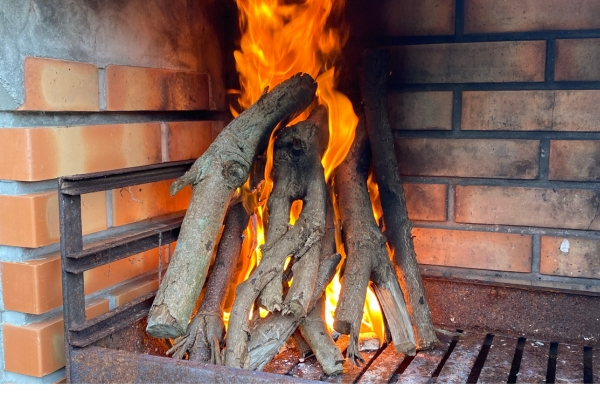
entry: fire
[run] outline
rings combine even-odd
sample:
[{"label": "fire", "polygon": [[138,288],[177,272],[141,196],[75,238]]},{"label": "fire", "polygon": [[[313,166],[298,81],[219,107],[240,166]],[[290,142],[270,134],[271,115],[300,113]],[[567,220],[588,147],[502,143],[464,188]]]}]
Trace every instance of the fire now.
[{"label": "fire", "polygon": [[[322,160],[326,179],[330,179],[332,173],[345,157],[353,141],[358,119],[348,98],[335,89],[335,63],[347,38],[347,33],[340,22],[342,17],[345,0],[236,0],[239,12],[239,21],[242,35],[238,50],[234,54],[240,81],[240,88],[237,107],[231,106],[233,115],[238,115],[237,109],[245,109],[258,100],[265,88],[272,87],[300,72],[310,74],[318,83],[317,102],[327,106],[329,117],[330,141]],[[260,247],[264,242],[264,232],[267,214],[266,203],[273,186],[270,174],[273,163],[273,136],[267,150],[267,161],[265,171],[265,182],[255,194],[250,192],[248,182],[245,187],[246,198],[244,203],[248,211],[253,212],[253,217],[245,233],[246,237],[240,259],[246,272],[237,279],[246,278],[261,259]],[[381,312],[373,292],[369,289],[365,306],[364,329],[377,332],[383,339],[383,325]],[[327,321],[331,330],[333,325],[333,314],[341,286],[338,275],[327,289]],[[294,204],[290,217],[290,224],[294,223],[300,212],[302,204]],[[311,110],[307,110],[292,123],[305,119]],[[343,254],[343,244],[338,239],[338,250]]]}]

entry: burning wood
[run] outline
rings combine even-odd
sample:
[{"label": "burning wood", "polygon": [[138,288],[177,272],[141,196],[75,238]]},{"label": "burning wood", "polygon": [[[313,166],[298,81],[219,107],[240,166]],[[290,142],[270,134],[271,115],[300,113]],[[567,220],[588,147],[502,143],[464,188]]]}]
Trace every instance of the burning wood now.
[{"label": "burning wood", "polygon": [[256,156],[264,151],[274,128],[285,119],[292,119],[306,108],[314,99],[316,85],[311,76],[298,74],[267,92],[251,107],[231,122],[185,175],[176,181],[171,188],[172,196],[187,185],[192,185],[193,193],[172,260],[149,313],[147,332],[154,337],[174,338],[184,335],[190,318],[205,280],[217,237],[221,228],[229,202],[234,191],[246,181],[250,167]]},{"label": "burning wood", "polygon": [[[276,279],[279,290],[277,298],[281,298],[281,272],[287,257],[293,257],[295,267],[291,270],[298,276],[288,292],[284,304],[280,307],[283,315],[293,314],[297,317],[304,316],[313,292],[319,260],[320,242],[325,230],[326,196],[326,188],[323,169],[320,160],[324,145],[318,145],[322,135],[321,129],[313,119],[318,117],[320,109],[318,107],[309,119],[282,130],[276,139],[274,155],[275,162],[273,172],[275,184],[272,195],[276,195],[276,201],[269,203],[270,215],[267,241],[262,249],[263,255],[261,262],[246,281],[239,285],[236,290],[236,298],[231,312],[226,351],[226,365],[242,367],[248,365],[247,346],[248,336],[251,332],[248,323],[249,313],[258,295],[272,279]],[[302,199],[304,205],[298,221],[290,230],[281,228],[284,223],[287,228],[292,201]],[[274,227],[278,232],[274,235],[270,235],[272,221],[277,221]]]},{"label": "burning wood", "polygon": [[[302,2],[266,2],[262,0],[237,0],[243,32],[239,51],[235,52],[241,87],[239,105],[245,110],[230,123],[193,167],[172,186],[172,194],[189,184],[193,186],[193,195],[170,266],[150,310],[147,332],[153,336],[175,338],[172,356],[250,369],[263,369],[293,335],[305,354],[310,349],[328,376],[342,373],[344,356],[332,338],[332,329],[348,335],[346,355],[354,364],[362,361],[359,350],[359,332],[377,316],[381,330],[371,326],[383,341],[384,319],[366,305],[379,302],[396,351],[410,354],[437,343],[416,265],[404,197],[397,173],[385,104],[385,69],[368,57],[361,87],[367,115],[355,135],[358,119],[348,98],[335,90],[334,65],[346,35],[331,22],[340,20],[343,1],[309,0]],[[380,185],[386,231],[384,236],[375,220],[366,184],[372,150],[376,177]],[[265,159],[264,181],[253,196],[241,199],[246,206],[229,204],[234,192],[243,185],[247,195],[249,171],[258,158]],[[196,315],[192,316],[204,283],[228,206],[230,207],[208,284]],[[229,292],[236,292],[227,321],[224,309]],[[238,264],[245,279],[232,285],[232,276]],[[341,292],[337,307],[331,288],[339,284]]]},{"label": "burning wood", "polygon": [[[277,133],[274,146],[273,190],[269,199],[269,223],[261,261],[245,281],[237,285],[235,301],[231,310],[225,349],[221,350],[223,339],[223,306],[241,246],[240,237],[249,218],[241,203],[233,205],[229,211],[213,268],[202,303],[185,335],[178,338],[169,353],[182,359],[188,350],[190,359],[250,369],[262,369],[277,353],[297,328],[327,374],[333,375],[342,372],[343,355],[333,341],[325,322],[325,288],[335,273],[342,256],[336,253],[334,208],[331,200],[332,188],[327,189],[321,159],[326,146],[327,130],[325,123],[326,108],[315,107],[307,120],[283,129]],[[416,346],[414,335],[403,294],[386,247],[386,240],[375,221],[367,188],[370,154],[366,131],[361,120],[354,143],[347,157],[337,170],[335,188],[347,257],[342,278],[342,288],[333,326],[341,333],[350,335],[346,356],[354,363],[361,361],[358,341],[366,294],[370,280],[383,309],[396,351],[414,355]],[[293,202],[302,200],[302,209],[295,225],[289,223]],[[263,318],[258,315],[257,302],[269,308],[270,314]],[[286,261],[292,264],[284,275]],[[186,279],[175,275],[170,279]]]},{"label": "burning wood", "polygon": [[408,217],[403,187],[400,181],[392,134],[387,113],[387,78],[389,74],[388,64],[389,54],[382,50],[366,50],[363,59],[363,70],[360,81],[361,91],[364,103],[365,117],[373,159],[373,164],[379,188],[384,223],[386,228],[385,233],[393,253],[393,260],[400,270],[399,277],[411,315],[418,349],[426,349],[438,344],[431,319],[430,312],[425,296],[412,239],[412,224]]},{"label": "burning wood", "polygon": [[397,351],[414,355],[415,348],[414,337],[410,328],[410,322],[402,294],[392,268],[387,251],[385,238],[381,233],[374,219],[366,184],[370,161],[370,154],[364,125],[361,120],[357,129],[355,141],[347,157],[337,170],[336,177],[336,185],[343,232],[347,256],[341,293],[336,311],[334,327],[338,332],[351,335],[346,355],[354,362],[362,361],[358,347],[358,339],[362,317],[362,309],[365,301],[369,280],[374,276],[380,301],[383,306]]}]

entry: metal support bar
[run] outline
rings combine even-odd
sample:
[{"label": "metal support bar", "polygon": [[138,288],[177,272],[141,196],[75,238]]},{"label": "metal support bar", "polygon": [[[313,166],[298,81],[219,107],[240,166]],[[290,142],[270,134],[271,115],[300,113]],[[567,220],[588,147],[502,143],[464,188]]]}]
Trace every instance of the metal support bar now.
[{"label": "metal support bar", "polygon": [[85,311],[85,298],[83,273],[88,270],[156,247],[160,244],[168,244],[177,240],[183,216],[180,212],[167,219],[145,224],[132,230],[127,236],[121,236],[112,240],[104,240],[99,244],[83,249],[83,241],[81,211],[81,195],[84,194],[176,178],[180,176],[188,170],[194,161],[183,161],[97,173],[58,178],[58,189],[62,268],[63,302],[67,367],[66,373],[68,383],[74,380],[71,364],[74,346],[87,346],[145,317],[151,305],[155,291],[86,322]]},{"label": "metal support bar", "polygon": [[76,175],[60,178],[59,183],[59,191],[64,194],[77,195],[119,188],[170,179],[177,178],[184,174],[193,164],[192,160],[175,162],[123,169],[119,170],[80,175]]}]

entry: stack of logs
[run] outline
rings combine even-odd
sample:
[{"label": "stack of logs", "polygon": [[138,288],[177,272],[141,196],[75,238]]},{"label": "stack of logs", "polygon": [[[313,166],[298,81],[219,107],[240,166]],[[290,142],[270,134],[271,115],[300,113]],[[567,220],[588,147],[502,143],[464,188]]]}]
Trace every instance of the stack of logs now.
[{"label": "stack of logs", "polygon": [[[305,121],[286,127],[289,122],[315,102],[316,82],[307,74],[295,75],[262,95],[258,101],[232,121],[185,175],[171,186],[172,195],[188,184],[193,186],[192,197],[171,262],[149,313],[147,333],[158,338],[177,338],[169,353],[174,357],[214,363],[260,371],[292,336],[305,339],[327,375],[342,373],[343,356],[330,335],[325,323],[325,289],[336,272],[342,257],[336,252],[334,199],[338,206],[346,258],[342,271],[342,287],[335,315],[334,330],[350,336],[346,356],[354,363],[361,361],[358,340],[367,289],[370,281],[384,313],[386,326],[397,351],[409,354],[438,344],[415,257],[403,189],[399,178],[391,130],[387,116],[387,53],[377,50],[365,51],[360,82],[364,108],[351,149],[334,174],[333,182],[326,182],[321,161],[329,136],[326,108],[316,105]],[[274,130],[276,137],[274,144],[272,177],[274,184],[268,203],[268,225],[260,262],[248,278],[237,286],[226,336],[223,319],[224,303],[236,269],[249,214],[235,193],[248,179],[257,185],[261,176],[253,165],[264,151]],[[375,221],[367,186],[367,177],[371,162],[379,188],[383,215],[383,228]],[[292,202],[302,201],[302,210],[294,226],[289,224]],[[217,244],[216,254],[201,304],[196,308]],[[265,318],[258,317],[258,306],[270,311]]]}]

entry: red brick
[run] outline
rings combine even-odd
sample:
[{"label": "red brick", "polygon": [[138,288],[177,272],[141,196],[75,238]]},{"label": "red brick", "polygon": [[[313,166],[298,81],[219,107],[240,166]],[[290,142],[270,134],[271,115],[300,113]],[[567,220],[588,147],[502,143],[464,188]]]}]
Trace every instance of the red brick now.
[{"label": "red brick", "polygon": [[554,103],[554,91],[502,91],[498,92],[486,91],[475,91],[473,92],[463,92],[462,105],[461,129],[466,130],[550,130],[552,126],[552,114]]},{"label": "red brick", "polygon": [[158,279],[155,275],[154,277],[149,277],[124,285],[119,288],[109,292],[109,295],[113,297],[115,301],[115,306],[118,307],[136,299],[137,298],[158,289]]},{"label": "red brick", "polygon": [[[157,269],[159,264],[158,261],[158,249],[156,248],[142,253],[104,265],[95,269],[89,270],[84,273],[84,289],[86,295],[94,293],[140,275]],[[163,264],[167,263],[168,259],[165,249],[163,252]]]},{"label": "red brick", "polygon": [[117,65],[111,65],[106,68],[106,88],[107,110],[111,111],[134,110],[192,110],[209,108],[209,86],[207,74],[149,68],[133,67]]},{"label": "red brick", "polygon": [[[42,259],[19,262],[0,262],[4,308],[8,310],[38,315],[54,309],[62,305],[61,263],[59,255],[55,254]],[[84,292],[88,295],[158,268],[158,250],[155,249],[84,272]],[[164,246],[163,257],[163,263],[168,263],[168,246]]]},{"label": "red brick", "polygon": [[388,105],[390,122],[392,129],[399,130],[452,130],[453,92],[390,92],[388,95]]},{"label": "red brick", "polygon": [[542,30],[576,30],[600,28],[600,2],[595,0],[468,0],[465,3],[465,33],[510,32],[516,32]]},{"label": "red brick", "polygon": [[194,159],[200,157],[213,141],[212,121],[201,121],[199,122],[172,122],[168,123],[169,130],[168,147],[169,161],[176,161]]},{"label": "red brick", "polygon": [[589,190],[531,188],[513,187],[461,186],[457,186],[455,204],[455,222],[496,225],[511,225],[556,228],[591,230],[600,230],[600,219],[597,212],[600,202],[600,197],[597,192]]},{"label": "red brick", "polygon": [[[0,244],[14,246],[34,248],[58,242],[59,235],[58,196],[56,192],[46,192],[27,195],[9,196],[0,195],[0,210],[10,210],[10,212],[0,212]],[[84,234],[100,231],[106,229],[106,200],[104,191],[82,195],[82,229]]]},{"label": "red brick", "polygon": [[528,235],[480,232],[458,231],[439,229],[413,228],[414,244],[418,263],[432,265],[517,272],[531,272],[532,238]]},{"label": "red brick", "polygon": [[432,184],[404,183],[403,186],[404,187],[409,219],[414,221],[418,220],[425,221],[447,221],[447,185],[443,184]]},{"label": "red brick", "polygon": [[600,80],[600,69],[596,67],[600,64],[600,39],[560,39],[556,41],[555,81],[596,81]]},{"label": "red brick", "polygon": [[600,100],[600,90],[566,90],[562,91],[509,91],[493,92],[489,91],[463,92],[463,104],[461,124],[461,128],[465,130],[533,130],[572,131],[595,131],[600,130],[600,115],[597,111],[596,106]]},{"label": "red brick", "polygon": [[19,110],[36,111],[99,111],[99,89],[98,70],[95,65],[83,63],[52,59],[26,57],[24,64],[24,83],[25,101]]},{"label": "red brick", "polygon": [[600,142],[591,140],[587,141],[582,140],[572,141],[568,141],[552,140],[550,144],[549,175],[549,179],[554,180],[581,181],[596,181],[600,179]]},{"label": "red brick", "polygon": [[161,162],[161,140],[160,123],[141,123],[136,124],[102,125],[62,127],[18,128],[0,128],[0,160],[0,179],[26,181],[36,181],[56,178],[60,176],[96,172],[152,164]]},{"label": "red brick", "polygon": [[187,209],[191,195],[191,187],[188,186],[172,197],[169,192],[170,186],[175,180],[168,180],[112,190],[113,218],[113,225],[118,226],[155,217],[166,214]]},{"label": "red brick", "polygon": [[[53,318],[23,326],[16,326],[8,324],[3,324],[4,346],[4,358],[6,371],[37,377],[43,377],[65,366],[64,322],[62,315]],[[109,307],[107,300],[103,299],[95,302],[86,307],[86,317],[90,319],[108,311]]]},{"label": "red brick", "polygon": [[426,35],[450,35],[454,34],[455,0],[383,0],[377,1],[373,4],[380,13],[380,17],[382,34],[387,36]]},{"label": "red brick", "polygon": [[396,139],[396,154],[401,175],[424,176],[480,177],[522,179],[535,179],[538,173],[539,141],[533,140],[472,139]]},{"label": "red brick", "polygon": [[4,305],[4,309],[38,315],[49,311],[62,305],[61,264],[59,255],[43,259],[20,262],[1,262],[1,268],[2,288]]},{"label": "red brick", "polygon": [[543,81],[545,68],[545,53],[546,45],[544,41],[522,41],[518,42],[502,42],[439,44],[400,46],[390,48],[391,56],[392,81],[398,83],[450,83],[473,82],[522,82]]},{"label": "red brick", "polygon": [[600,104],[600,90],[575,90],[571,91],[557,91],[556,94],[554,111],[553,116],[553,130],[560,131],[596,131],[600,130],[600,114],[598,111],[598,104]]},{"label": "red brick", "polygon": [[598,267],[600,264],[600,241],[594,240],[575,238],[547,237],[543,236],[541,243],[541,260],[540,271],[542,274],[585,278],[600,278],[600,270]]}]

